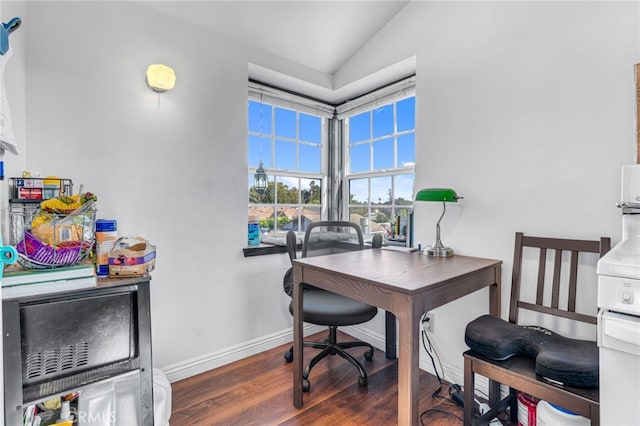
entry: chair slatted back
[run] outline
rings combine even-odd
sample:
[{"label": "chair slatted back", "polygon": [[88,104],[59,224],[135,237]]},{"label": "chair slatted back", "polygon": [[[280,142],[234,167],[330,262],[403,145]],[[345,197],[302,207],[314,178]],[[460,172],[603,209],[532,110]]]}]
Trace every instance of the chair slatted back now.
[{"label": "chair slatted back", "polygon": [[[597,253],[601,257],[610,250],[610,238],[603,237],[596,241],[525,236],[522,232],[516,232],[512,280],[509,321],[517,325],[519,310],[524,309],[584,322],[591,324],[596,324],[596,316],[576,312],[576,297],[578,282],[579,253]],[[524,247],[539,248],[536,294],[534,303],[521,300],[521,290],[523,262]],[[570,252],[568,279],[568,294],[566,307],[560,306],[562,283],[563,252]],[[549,305],[544,304],[546,285],[546,271],[549,263],[547,259],[549,250],[553,250],[553,274],[551,282],[551,296]]]}]

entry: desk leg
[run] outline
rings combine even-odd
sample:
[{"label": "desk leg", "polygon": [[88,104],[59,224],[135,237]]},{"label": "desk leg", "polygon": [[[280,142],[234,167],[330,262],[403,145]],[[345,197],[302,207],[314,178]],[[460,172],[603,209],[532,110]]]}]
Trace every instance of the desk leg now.
[{"label": "desk leg", "polygon": [[[501,314],[501,265],[499,265],[494,268],[495,274],[495,283],[489,286],[489,314],[500,318]],[[489,394],[489,405],[492,406],[496,405],[500,400],[500,383],[490,379],[488,388]]]},{"label": "desk leg", "polygon": [[302,275],[302,267],[294,264],[293,304],[293,367],[294,371],[293,376],[293,404],[295,408],[302,409],[302,381],[303,359],[303,325],[302,316],[303,298]]},{"label": "desk leg", "polygon": [[396,345],[397,341],[396,330],[396,318],[394,314],[388,311],[385,311],[385,333],[386,355],[386,359],[396,359]]},{"label": "desk leg", "polygon": [[398,388],[398,425],[418,425],[419,415],[418,399],[419,383],[419,329],[418,325],[422,312],[422,307],[418,307],[411,296],[403,295],[397,295],[402,298],[402,302],[396,305],[401,307],[398,312],[399,330]]},{"label": "desk leg", "polygon": [[501,314],[501,265],[495,266],[495,283],[489,286],[489,314],[500,318]]}]

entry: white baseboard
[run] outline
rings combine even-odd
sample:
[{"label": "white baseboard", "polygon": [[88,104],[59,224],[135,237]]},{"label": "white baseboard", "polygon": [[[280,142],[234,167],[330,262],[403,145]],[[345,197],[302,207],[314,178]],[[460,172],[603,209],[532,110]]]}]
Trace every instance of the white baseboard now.
[{"label": "white baseboard", "polygon": [[386,346],[385,343],[385,336],[375,332],[367,328],[360,325],[356,325],[354,326],[349,326],[341,327],[340,330],[351,336],[357,340],[363,341],[368,343],[372,345],[376,348],[384,351]]},{"label": "white baseboard", "polygon": [[[292,329],[287,329],[278,332],[232,346],[198,357],[181,362],[162,367],[161,368],[165,373],[171,383],[205,372],[273,348],[288,343],[292,341]],[[303,332],[305,336],[323,331],[325,327],[314,325],[305,325]]]},{"label": "white baseboard", "polygon": [[[161,368],[171,383],[205,372],[290,342],[292,341],[292,328],[278,332],[255,339],[179,363],[172,364]],[[369,343],[383,352],[385,349],[385,339],[383,335],[361,326],[349,326],[341,328],[344,332],[355,338]],[[441,362],[445,373],[444,380],[464,386],[464,371],[461,366],[445,362]],[[427,354],[421,348],[419,365],[421,369],[435,375],[432,364]],[[488,386],[488,380],[481,376],[476,375],[476,392],[487,394]],[[305,324],[303,331],[305,336],[321,332],[327,328],[321,326]]]}]

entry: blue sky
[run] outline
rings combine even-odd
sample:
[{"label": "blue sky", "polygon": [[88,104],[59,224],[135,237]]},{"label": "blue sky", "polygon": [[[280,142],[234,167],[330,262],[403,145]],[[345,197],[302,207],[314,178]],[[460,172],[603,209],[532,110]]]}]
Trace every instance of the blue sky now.
[{"label": "blue sky", "polygon": [[[249,132],[262,134],[264,136],[249,135],[248,144],[248,158],[250,166],[257,167],[261,159],[266,169],[273,168],[283,170],[316,173],[321,173],[321,130],[322,118],[304,113],[298,113],[298,127],[296,135],[296,111],[264,104],[249,100],[248,113]],[[385,105],[349,118],[349,165],[351,173],[356,173],[386,170],[413,164],[415,160],[415,96],[395,102],[397,117],[397,130],[394,125],[394,104]],[[371,203],[387,202],[393,180],[394,198],[413,199],[413,175],[371,177]],[[360,202],[366,201],[369,194],[369,179],[359,179],[351,183],[350,193]],[[295,180],[282,180],[290,186],[298,186]],[[298,149],[298,163],[296,166],[296,153]]]}]

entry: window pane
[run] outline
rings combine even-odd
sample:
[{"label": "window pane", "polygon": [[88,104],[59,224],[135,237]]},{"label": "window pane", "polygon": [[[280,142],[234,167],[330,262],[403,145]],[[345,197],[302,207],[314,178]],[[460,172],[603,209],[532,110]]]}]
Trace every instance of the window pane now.
[{"label": "window pane", "polygon": [[275,144],[275,168],[279,169],[288,170],[296,170],[296,143],[288,142],[276,139]]},{"label": "window pane", "polygon": [[255,215],[259,217],[260,230],[261,234],[270,234],[273,228],[274,206],[250,206],[248,210],[248,215]]},{"label": "window pane", "polygon": [[320,173],[321,169],[321,149],[320,145],[311,145],[299,144],[299,170],[305,172]]},{"label": "window pane", "polygon": [[295,139],[296,135],[296,115],[295,111],[285,109],[281,108],[275,108],[275,135],[281,137]]},{"label": "window pane", "polygon": [[389,206],[384,208],[373,208],[370,226],[370,231],[379,231],[387,228],[394,221],[392,217],[392,210]]},{"label": "window pane", "polygon": [[350,171],[353,173],[367,171],[371,170],[370,161],[370,145],[367,143],[363,144],[357,145],[350,147],[349,156],[350,154]]},{"label": "window pane", "polygon": [[366,112],[361,114],[354,116],[349,119],[349,142],[353,143],[370,139],[370,112]]},{"label": "window pane", "polygon": [[248,177],[249,187],[249,202],[251,203],[260,204],[264,203],[265,204],[274,203],[274,176],[267,176],[267,190],[263,193],[259,193],[255,190],[254,183],[254,175],[250,174]]},{"label": "window pane", "polygon": [[371,204],[386,205],[390,205],[392,201],[390,197],[391,187],[391,176],[384,176],[382,177],[371,178]]},{"label": "window pane", "polygon": [[263,133],[270,134],[271,132],[271,120],[272,106],[253,101],[249,101],[248,114],[248,122],[249,132]]},{"label": "window pane", "polygon": [[307,226],[311,223],[321,221],[321,210],[319,206],[305,206],[302,210],[301,223],[302,221],[300,231],[306,231]]},{"label": "window pane", "polygon": [[415,129],[415,97],[412,97],[398,102],[396,107],[397,111],[397,131],[400,132],[407,130]]},{"label": "window pane", "polygon": [[300,208],[296,207],[281,207],[279,211],[278,230],[284,232],[292,230],[293,231],[299,231],[299,224]]},{"label": "window pane", "polygon": [[389,169],[394,167],[394,155],[393,138],[386,138],[373,143],[373,156],[374,170]]},{"label": "window pane", "polygon": [[310,179],[306,179],[302,178],[304,179],[300,179],[301,195],[301,202],[304,204],[314,204],[319,205],[321,202],[321,182],[318,180]]},{"label": "window pane", "polygon": [[283,231],[283,227],[288,226],[292,220],[291,218],[295,216],[296,207],[291,208],[287,208],[280,206],[276,208],[275,220],[273,220],[274,224],[274,231],[276,234]]},{"label": "window pane", "polygon": [[357,204],[368,204],[368,190],[369,188],[368,179],[353,179],[349,181],[349,195],[350,193],[349,202],[350,205]]},{"label": "window pane", "polygon": [[321,118],[319,117],[309,115],[301,113],[299,115],[299,124],[300,128],[299,133],[299,139],[304,141],[317,143],[321,143]]},{"label": "window pane", "polygon": [[299,183],[299,178],[279,177],[277,184],[277,204],[299,204],[299,191],[298,187]]},{"label": "window pane", "polygon": [[400,175],[394,177],[394,200],[397,205],[413,205],[413,188],[414,174],[409,175]]},{"label": "window pane", "polygon": [[271,143],[269,138],[265,138],[254,136],[248,136],[248,163],[250,167],[258,167],[260,160],[262,160],[264,167],[271,167]]},{"label": "window pane", "polygon": [[404,135],[398,136],[398,145],[397,149],[398,155],[398,167],[410,166],[415,164],[415,133],[410,133]]},{"label": "window pane", "polygon": [[393,103],[380,108],[373,110],[373,137],[376,138],[386,135],[389,135],[394,133]]},{"label": "window pane", "polygon": [[362,223],[360,219],[369,217],[369,211],[367,206],[363,206],[361,207],[350,207],[349,210],[349,221],[359,224],[361,224]]}]

